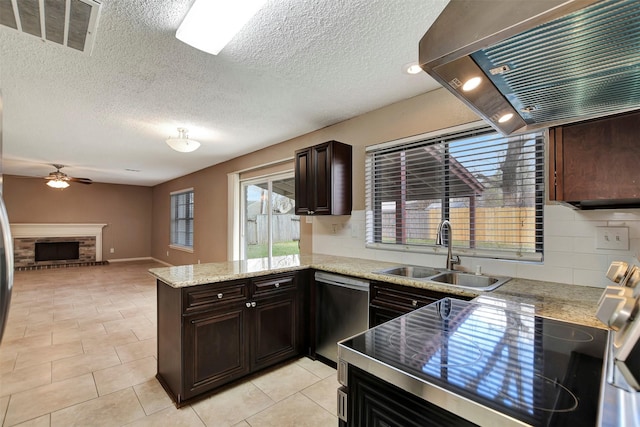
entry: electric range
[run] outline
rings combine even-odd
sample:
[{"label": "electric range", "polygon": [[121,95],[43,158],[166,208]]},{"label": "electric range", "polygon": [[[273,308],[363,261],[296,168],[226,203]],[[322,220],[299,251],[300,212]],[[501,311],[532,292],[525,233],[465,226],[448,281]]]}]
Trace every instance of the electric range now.
[{"label": "electric range", "polygon": [[346,386],[349,365],[357,367],[448,412],[480,425],[559,425],[584,426],[596,424],[599,396],[608,331],[536,316],[532,306],[498,300],[489,300],[482,303],[446,298],[437,302],[390,321],[339,343],[339,381]]}]

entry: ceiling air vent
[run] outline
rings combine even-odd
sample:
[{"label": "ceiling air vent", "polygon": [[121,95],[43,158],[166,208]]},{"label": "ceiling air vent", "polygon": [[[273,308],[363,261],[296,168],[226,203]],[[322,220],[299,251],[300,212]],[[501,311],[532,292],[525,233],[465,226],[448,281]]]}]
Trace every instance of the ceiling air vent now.
[{"label": "ceiling air vent", "polygon": [[0,0],[0,24],[14,29],[18,31],[30,34],[49,42],[57,43],[80,51],[90,55],[93,48],[101,4],[93,0]]}]

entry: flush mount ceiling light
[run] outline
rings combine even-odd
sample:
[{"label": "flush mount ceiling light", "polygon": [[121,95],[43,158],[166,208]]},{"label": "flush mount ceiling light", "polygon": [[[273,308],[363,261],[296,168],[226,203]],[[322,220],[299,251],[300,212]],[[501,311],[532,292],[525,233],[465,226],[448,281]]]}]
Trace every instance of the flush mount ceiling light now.
[{"label": "flush mount ceiling light", "polygon": [[46,183],[49,187],[57,189],[64,189],[68,187],[69,187],[69,183],[66,181],[62,179],[53,179],[51,180],[50,180]]},{"label": "flush mount ceiling light", "polygon": [[266,0],[246,0],[242,1],[224,0],[195,0],[193,4],[176,33],[176,38],[198,49],[216,56],[234,36],[264,4]]},{"label": "flush mount ceiling light", "polygon": [[165,141],[170,147],[176,151],[181,152],[191,152],[197,150],[200,146],[199,142],[188,138],[188,132],[186,128],[178,128],[178,138],[169,138]]}]

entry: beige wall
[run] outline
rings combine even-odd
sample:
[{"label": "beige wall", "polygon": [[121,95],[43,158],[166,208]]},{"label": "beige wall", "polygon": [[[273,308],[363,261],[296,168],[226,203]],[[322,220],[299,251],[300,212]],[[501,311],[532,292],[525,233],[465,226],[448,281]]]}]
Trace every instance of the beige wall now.
[{"label": "beige wall", "polygon": [[[55,190],[46,186],[43,178],[33,178],[4,175],[3,195],[7,208],[10,223],[104,223],[108,224],[103,230],[103,260],[149,257],[151,252],[152,187],[95,183],[91,185],[73,184],[65,190]],[[108,250],[112,247],[116,250],[113,254]]]},{"label": "beige wall", "polygon": [[[329,140],[337,140],[354,146],[353,168],[353,210],[364,210],[364,158],[366,146],[478,120],[477,116],[447,91],[440,89],[371,112],[343,122],[295,138],[267,148],[156,186],[153,190],[153,217],[152,256],[175,265],[203,262],[225,261],[227,257],[227,208],[227,174],[236,172],[292,157],[295,150]],[[190,253],[169,249],[170,192],[190,187],[194,188],[195,197],[194,252]],[[311,225],[301,221],[301,247],[304,252],[311,252]]]}]

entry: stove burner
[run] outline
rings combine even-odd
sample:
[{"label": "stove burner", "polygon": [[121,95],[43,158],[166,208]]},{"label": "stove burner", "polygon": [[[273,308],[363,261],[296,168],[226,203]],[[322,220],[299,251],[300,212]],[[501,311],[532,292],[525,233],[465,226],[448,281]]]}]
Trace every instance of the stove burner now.
[{"label": "stove burner", "polygon": [[593,335],[583,330],[566,325],[548,324],[542,331],[542,335],[560,340],[572,342],[590,342],[594,340]]},{"label": "stove burner", "polygon": [[503,387],[498,393],[497,398],[502,399],[506,404],[510,404],[517,408],[525,411],[530,410],[534,410],[555,413],[570,412],[575,410],[578,406],[578,400],[574,393],[561,384],[556,381],[535,373],[535,377],[538,378],[542,388],[537,395],[544,398],[541,402],[534,399],[530,402],[524,401],[522,395],[518,396],[509,395]]},{"label": "stove burner", "polygon": [[[412,353],[410,358],[419,362],[451,367],[473,365],[482,359],[484,353],[480,346],[470,338],[462,334],[455,332],[451,334],[443,332],[437,332],[425,330],[408,333],[398,332],[391,333],[388,338],[388,344],[402,350],[405,354]],[[464,348],[464,353],[460,352]]]}]

